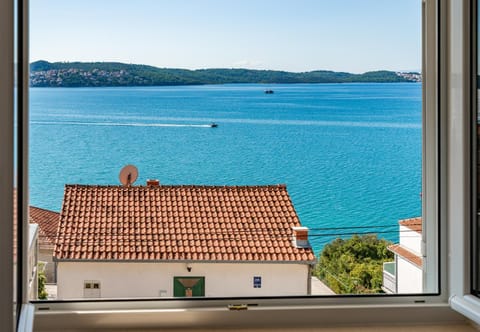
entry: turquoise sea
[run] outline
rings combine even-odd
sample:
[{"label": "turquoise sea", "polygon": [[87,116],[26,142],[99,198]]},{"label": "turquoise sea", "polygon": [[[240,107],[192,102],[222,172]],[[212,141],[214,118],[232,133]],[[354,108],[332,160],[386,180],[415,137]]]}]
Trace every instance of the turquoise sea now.
[{"label": "turquoise sea", "polygon": [[[32,205],[57,211],[61,209],[64,184],[119,184],[118,173],[125,164],[135,164],[139,170],[138,184],[144,184],[147,179],[155,178],[166,184],[243,185],[286,184],[302,224],[311,228],[311,242],[317,252],[330,240],[340,234],[350,233],[379,232],[379,236],[394,241],[398,241],[397,220],[421,215],[421,85],[416,83],[363,84],[304,84],[282,85],[241,84],[206,86],[101,88],[32,88],[30,95],[30,201]],[[274,94],[265,94],[264,89],[274,89]],[[209,128],[211,122],[217,123],[219,128]]]}]

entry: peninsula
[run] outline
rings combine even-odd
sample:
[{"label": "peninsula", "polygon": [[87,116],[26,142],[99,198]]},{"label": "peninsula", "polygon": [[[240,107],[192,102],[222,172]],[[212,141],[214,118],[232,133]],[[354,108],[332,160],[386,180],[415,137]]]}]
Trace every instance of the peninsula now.
[{"label": "peninsula", "polygon": [[298,83],[360,83],[421,82],[421,74],[414,72],[409,73],[388,71],[375,71],[358,74],[320,70],[300,73],[292,72],[268,70],[234,69],[202,69],[194,70],[167,68],[161,68],[145,65],[128,64],[113,62],[58,62],[52,63],[42,60],[31,63],[30,68],[30,87],[104,87],[127,86],[159,86],[182,85],[226,84],[239,83],[279,84]]}]

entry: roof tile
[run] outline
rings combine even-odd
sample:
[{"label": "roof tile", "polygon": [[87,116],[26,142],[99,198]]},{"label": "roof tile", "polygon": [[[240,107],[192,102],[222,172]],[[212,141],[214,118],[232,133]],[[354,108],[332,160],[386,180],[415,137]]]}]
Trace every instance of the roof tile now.
[{"label": "roof tile", "polygon": [[53,249],[57,232],[59,221],[60,213],[52,211],[39,208],[38,207],[30,206],[29,209],[29,222],[32,223],[38,224],[39,230],[39,242],[40,248],[46,248]]},{"label": "roof tile", "polygon": [[399,225],[406,227],[416,232],[421,234],[422,232],[422,217],[414,217],[416,218],[412,218],[401,220],[399,221]]},{"label": "roof tile", "polygon": [[399,244],[389,245],[388,250],[389,250],[410,262],[420,268],[422,268],[423,261],[422,257],[416,254],[407,248]]},{"label": "roof tile", "polygon": [[291,244],[292,226],[300,226],[300,222],[284,185],[272,186],[163,186],[104,186],[66,185],[58,235],[54,254],[56,259],[75,260],[100,259],[105,260],[198,260],[261,261],[265,260],[315,262],[315,257],[312,249],[296,248]]}]

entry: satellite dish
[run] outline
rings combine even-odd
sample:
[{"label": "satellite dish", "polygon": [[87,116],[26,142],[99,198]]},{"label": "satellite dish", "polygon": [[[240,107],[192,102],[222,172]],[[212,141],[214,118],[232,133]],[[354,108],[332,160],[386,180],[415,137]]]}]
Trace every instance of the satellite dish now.
[{"label": "satellite dish", "polygon": [[121,183],[125,186],[129,186],[133,184],[136,180],[138,176],[138,172],[137,168],[133,165],[125,165],[120,172],[119,177]]}]

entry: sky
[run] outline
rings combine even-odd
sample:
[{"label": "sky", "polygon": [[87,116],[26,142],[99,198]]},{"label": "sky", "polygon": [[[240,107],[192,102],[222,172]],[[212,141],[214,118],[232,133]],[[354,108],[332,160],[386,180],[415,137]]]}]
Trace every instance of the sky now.
[{"label": "sky", "polygon": [[94,0],[30,0],[30,60],[104,62],[111,61],[150,65],[163,68],[201,69],[206,68],[239,68],[281,70],[297,72],[316,70],[329,70],[359,73],[374,70],[391,70],[396,71],[421,70],[421,0]]}]

